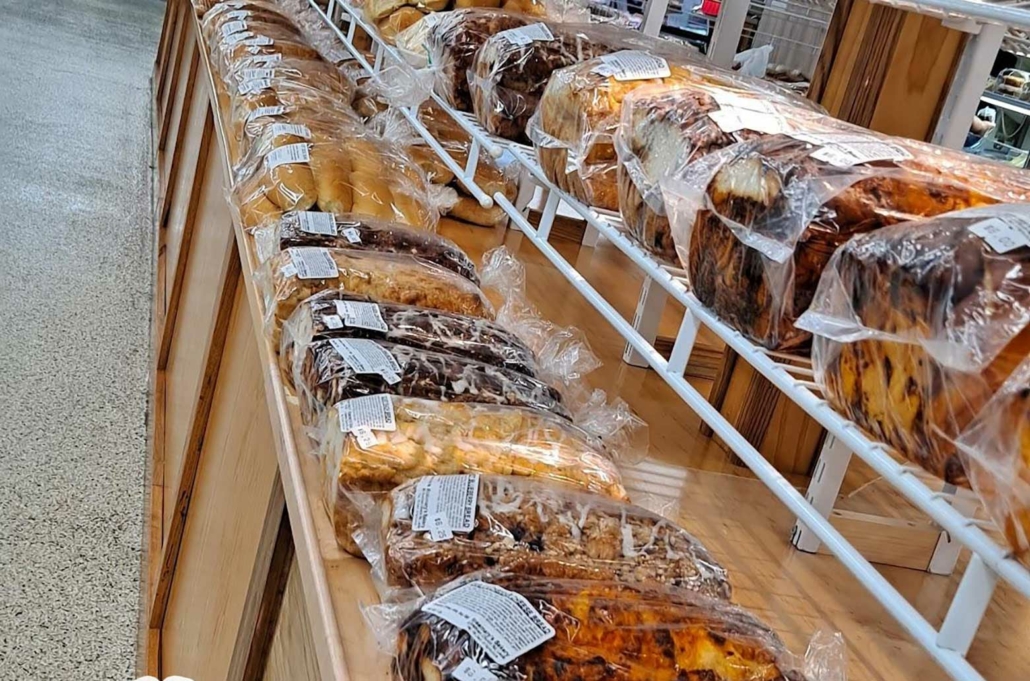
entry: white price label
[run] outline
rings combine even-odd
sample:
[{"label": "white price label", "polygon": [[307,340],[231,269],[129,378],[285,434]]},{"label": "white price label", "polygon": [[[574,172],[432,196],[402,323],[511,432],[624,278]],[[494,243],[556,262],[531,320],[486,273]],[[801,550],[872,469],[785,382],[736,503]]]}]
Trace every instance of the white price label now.
[{"label": "white price label", "polygon": [[327,249],[310,247],[297,247],[288,249],[292,264],[296,268],[299,279],[330,279],[339,277],[339,271],[335,261]]},{"label": "white price label", "polygon": [[1030,246],[1030,218],[1011,214],[992,218],[976,223],[968,228],[983,240],[994,250],[999,253],[1006,253],[1020,247]]},{"label": "white price label", "polygon": [[343,328],[344,324],[342,318],[337,315],[323,315],[322,318],[324,324],[330,329],[334,330]]},{"label": "white price label", "polygon": [[225,13],[224,16],[226,19],[233,20],[243,19],[250,16],[251,14],[250,10],[242,9],[238,10],[235,10]]},{"label": "white price label", "polygon": [[244,45],[251,46],[269,46],[275,43],[272,38],[261,35],[263,36],[249,37],[242,41]]},{"label": "white price label", "polygon": [[502,31],[495,35],[500,39],[515,45],[528,45],[536,41],[551,41],[555,38],[546,25],[541,23],[538,23]]},{"label": "white price label", "polygon": [[855,165],[879,161],[894,161],[911,159],[912,155],[903,147],[895,143],[869,135],[856,134],[852,135],[809,133],[791,133],[794,138],[822,147],[812,153],[811,157],[838,167],[847,168]]},{"label": "white price label", "polygon": [[332,213],[327,213],[308,211],[299,211],[297,214],[299,229],[305,233],[330,236],[337,236],[335,219]]},{"label": "white price label", "polygon": [[602,64],[594,68],[594,72],[604,76],[613,77],[619,82],[669,77],[671,73],[668,63],[665,59],[640,51],[627,50],[600,57]]},{"label": "white price label", "polygon": [[451,677],[456,681],[499,681],[496,676],[482,667],[470,658],[465,658],[460,665],[451,672]]},{"label": "white price label", "polygon": [[449,525],[449,521],[446,513],[440,512],[429,516],[428,521],[428,530],[432,541],[437,542],[451,540],[454,536],[452,531]]},{"label": "white price label", "polygon": [[276,52],[275,54],[261,55],[254,56],[249,58],[249,63],[267,67],[281,63],[282,59],[282,54]]},{"label": "white price label", "polygon": [[233,34],[241,32],[246,30],[247,26],[246,22],[237,20],[238,21],[231,21],[223,25],[221,29],[221,33],[223,37],[227,37]]},{"label": "white price label", "polygon": [[247,95],[265,90],[271,88],[271,81],[268,79],[257,79],[243,82],[239,89],[240,94]]},{"label": "white price label", "polygon": [[273,169],[279,166],[286,164],[306,163],[310,161],[310,155],[307,143],[297,143],[279,147],[271,151],[265,158],[265,164],[268,169]]},{"label": "white price label", "polygon": [[277,106],[269,106],[256,108],[248,114],[247,121],[249,122],[257,118],[269,116],[278,116],[284,113],[287,107],[280,105]]},{"label": "white price label", "polygon": [[366,339],[330,339],[331,345],[339,354],[352,371],[359,374],[377,374],[383,377],[389,384],[394,384],[400,381],[399,374],[401,370],[396,358],[385,348],[380,345],[375,341]]},{"label": "white price label", "polygon": [[243,82],[271,79],[275,74],[275,70],[266,68],[247,68],[242,70],[241,74]]},{"label": "white price label", "polygon": [[775,106],[768,102],[754,97],[749,97],[722,90],[714,90],[711,94],[721,108],[707,114],[725,133],[733,133],[745,129],[768,134],[784,133],[790,129],[788,122],[778,113]]},{"label": "white price label", "polygon": [[273,137],[283,135],[295,136],[304,139],[311,139],[311,133],[308,127],[303,125],[280,123],[276,123],[271,126],[271,134]]},{"label": "white price label", "polygon": [[342,233],[349,243],[356,244],[361,243],[361,239],[359,231],[355,228],[351,227],[349,228],[345,228]]},{"label": "white price label", "polygon": [[336,404],[341,432],[351,432],[358,428],[365,428],[377,430],[396,431],[396,424],[392,401],[389,395],[379,394],[344,400]]},{"label": "white price label", "polygon": [[481,582],[472,582],[456,589],[423,606],[423,611],[430,613],[466,631],[479,646],[498,664],[507,664],[553,637],[556,632],[525,597],[498,586]]},{"label": "white price label", "polygon": [[352,433],[355,437],[360,448],[368,449],[378,444],[378,440],[370,428],[362,426],[353,429]]},{"label": "white price label", "polygon": [[295,277],[297,274],[297,268],[292,264],[287,264],[280,269],[280,274],[284,277]]},{"label": "white price label", "polygon": [[452,531],[467,533],[474,529],[477,510],[479,483],[479,475],[443,475],[422,477],[416,487],[412,517],[412,530],[418,532],[430,530],[430,518],[437,514],[444,514],[448,520],[448,526]]},{"label": "white price label", "polygon": [[343,320],[345,325],[349,327],[366,329],[386,333],[389,329],[382,315],[379,304],[371,303],[337,300],[335,302],[337,313]]},{"label": "white price label", "polygon": [[254,33],[250,31],[246,31],[233,34],[228,36],[224,36],[224,43],[228,46],[232,46],[251,38],[253,39]]}]

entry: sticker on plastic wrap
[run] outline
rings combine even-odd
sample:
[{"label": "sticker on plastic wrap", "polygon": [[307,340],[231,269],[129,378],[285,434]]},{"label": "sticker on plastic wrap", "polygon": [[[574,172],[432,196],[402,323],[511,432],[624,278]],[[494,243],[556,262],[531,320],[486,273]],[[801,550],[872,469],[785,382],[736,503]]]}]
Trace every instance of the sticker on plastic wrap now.
[{"label": "sticker on plastic wrap", "polygon": [[670,77],[671,73],[668,63],[665,59],[640,51],[628,50],[599,57],[602,63],[592,70],[602,76],[613,77],[620,82]]},{"label": "sticker on plastic wrap", "polygon": [[232,46],[245,41],[254,37],[254,33],[250,31],[246,31],[233,34],[228,36],[224,36],[224,43],[228,46]]},{"label": "sticker on plastic wrap", "polygon": [[375,303],[371,303],[336,300],[335,304],[338,316],[342,318],[345,325],[349,327],[366,329],[386,333],[389,329],[382,315],[379,305]]},{"label": "sticker on plastic wrap", "polygon": [[271,88],[271,79],[257,79],[243,82],[239,88],[239,93],[242,95],[247,95],[269,89]]},{"label": "sticker on plastic wrap", "polygon": [[437,514],[446,515],[450,531],[466,533],[474,529],[477,510],[479,483],[479,475],[444,475],[423,477],[418,483],[416,487],[412,516],[412,530],[419,532],[431,530],[431,518]]},{"label": "sticker on plastic wrap", "polygon": [[351,432],[358,428],[366,428],[372,430],[396,431],[396,424],[392,401],[389,395],[379,394],[344,400],[336,404],[341,432]]},{"label": "sticker on plastic wrap", "polygon": [[326,248],[296,247],[288,249],[292,264],[297,269],[297,276],[301,279],[330,279],[339,277],[339,271],[337,265]]},{"label": "sticker on plastic wrap", "polygon": [[248,68],[242,70],[241,75],[244,82],[267,80],[273,78],[276,70],[268,68]]},{"label": "sticker on plastic wrap", "polygon": [[554,37],[546,25],[541,23],[538,23],[502,31],[496,34],[499,39],[503,40],[515,45],[528,45],[534,42],[540,42],[553,41]]},{"label": "sticker on plastic wrap", "polygon": [[280,273],[282,277],[291,278],[297,276],[297,268],[292,264],[287,264],[280,269]]},{"label": "sticker on plastic wrap", "polygon": [[745,97],[725,91],[717,90],[711,94],[721,108],[708,113],[708,117],[716,123],[722,131],[731,134],[745,129],[766,134],[776,134],[788,131],[790,127],[787,121],[777,113],[775,106],[766,101],[752,97]]},{"label": "sticker on plastic wrap", "polygon": [[251,111],[246,120],[249,122],[259,117],[274,116],[282,115],[286,111],[286,107],[281,105],[274,106],[260,107]]},{"label": "sticker on plastic wrap", "polygon": [[273,169],[286,164],[308,163],[311,160],[307,143],[297,143],[279,147],[270,152],[265,158],[265,164],[268,169]]},{"label": "sticker on plastic wrap", "polygon": [[1016,215],[1004,215],[990,218],[974,224],[969,227],[970,231],[980,237],[995,251],[999,253],[1005,253],[1021,247],[1030,246],[1030,220],[1024,217]]},{"label": "sticker on plastic wrap", "polygon": [[284,135],[299,137],[303,139],[311,139],[311,134],[310,130],[307,126],[296,124],[276,123],[271,126],[270,130],[273,137]]},{"label": "sticker on plastic wrap", "polygon": [[355,228],[351,227],[349,228],[345,228],[342,233],[349,243],[356,244],[361,243],[361,239],[359,231]]},{"label": "sticker on plastic wrap", "polygon": [[430,539],[435,542],[451,540],[454,536],[449,524],[449,519],[446,513],[440,512],[429,516],[428,521],[428,531],[430,535]]},{"label": "sticker on plastic wrap", "polygon": [[269,36],[260,36],[252,37],[248,36],[247,38],[242,40],[243,44],[249,46],[269,46],[275,43]]},{"label": "sticker on plastic wrap", "polygon": [[308,211],[300,211],[297,213],[299,229],[305,233],[330,236],[334,236],[337,234],[336,225],[334,217],[331,213],[327,213]]},{"label": "sticker on plastic wrap", "polygon": [[222,16],[231,21],[247,18],[247,17],[251,16],[251,11],[244,9],[229,11]]},{"label": "sticker on plastic wrap", "polygon": [[221,33],[223,37],[227,37],[233,34],[245,31],[247,27],[246,22],[238,20],[236,21],[232,21],[225,24],[221,27]]},{"label": "sticker on plastic wrap", "polygon": [[363,339],[330,339],[331,344],[351,370],[359,374],[377,374],[383,377],[389,384],[397,384],[400,380],[400,367],[395,357],[386,349],[373,340]]},{"label": "sticker on plastic wrap", "polygon": [[337,315],[323,315],[322,318],[324,324],[330,329],[334,330],[343,328],[344,324],[342,318]]},{"label": "sticker on plastic wrap", "polygon": [[810,133],[791,133],[794,138],[822,147],[812,153],[811,157],[838,167],[845,168],[860,164],[881,161],[892,161],[905,160],[913,158],[909,151],[897,144],[871,135],[841,135]]},{"label": "sticker on plastic wrap", "polygon": [[466,658],[451,673],[451,677],[456,681],[498,681],[498,677],[482,667],[470,658]]},{"label": "sticker on plastic wrap", "polygon": [[275,53],[273,54],[259,55],[248,58],[249,63],[267,67],[276,65],[282,62],[282,53]]},{"label": "sticker on plastic wrap", "polygon": [[498,664],[507,664],[555,636],[555,631],[525,597],[492,584],[481,582],[473,582],[456,589],[423,606],[423,611],[430,613],[466,631],[479,646]]}]

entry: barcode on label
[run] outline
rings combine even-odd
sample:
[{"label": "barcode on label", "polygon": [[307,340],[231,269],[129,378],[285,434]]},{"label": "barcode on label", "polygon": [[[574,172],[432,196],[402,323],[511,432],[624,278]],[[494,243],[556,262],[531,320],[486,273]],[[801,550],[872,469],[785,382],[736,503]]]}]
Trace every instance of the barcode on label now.
[{"label": "barcode on label", "polygon": [[242,70],[242,78],[244,82],[273,78],[275,74],[274,69],[260,68],[248,68]]},{"label": "barcode on label", "polygon": [[525,597],[492,584],[473,582],[457,588],[423,606],[423,611],[430,613],[466,631],[496,664],[507,664],[553,637],[556,632]]},{"label": "barcode on label", "polygon": [[350,432],[357,428],[363,427],[376,430],[396,431],[396,424],[392,401],[389,395],[379,394],[344,400],[336,404],[341,432]]},{"label": "barcode on label", "polygon": [[1006,253],[1020,247],[1030,246],[1030,217],[1014,215],[1006,215],[993,217],[970,226],[970,231],[980,237],[995,251],[999,253]]},{"label": "barcode on label", "polygon": [[372,340],[362,339],[330,339],[330,343],[344,361],[357,374],[378,374],[391,384],[399,382],[400,367],[395,357],[384,347]]},{"label": "barcode on label", "polygon": [[311,160],[307,143],[297,143],[279,147],[270,152],[265,158],[265,164],[270,170],[285,164],[307,163]]},{"label": "barcode on label", "polygon": [[268,46],[274,43],[272,39],[266,36],[258,36],[254,37],[249,37],[245,40],[243,40],[243,44],[250,46]]},{"label": "barcode on label", "polygon": [[238,88],[241,95],[246,95],[265,90],[271,88],[271,81],[268,79],[247,80]]},{"label": "barcode on label", "polygon": [[308,127],[304,125],[276,123],[271,126],[271,134],[273,137],[283,135],[288,135],[298,137],[305,139],[310,139],[311,133]]},{"label": "barcode on label", "polygon": [[236,20],[245,18],[251,16],[251,11],[244,9],[230,11],[224,14],[224,18],[231,20]]},{"label": "barcode on label", "polygon": [[267,117],[283,115],[287,107],[280,105],[276,106],[260,107],[251,111],[247,118],[248,122],[260,117]]},{"label": "barcode on label", "polygon": [[345,228],[342,233],[349,243],[356,244],[361,243],[360,232],[355,228],[351,227],[349,228]]},{"label": "barcode on label", "polygon": [[417,483],[412,513],[412,530],[417,532],[430,530],[430,519],[433,515],[442,513],[448,518],[448,528],[456,532],[470,532],[475,526],[479,485],[479,475],[443,475],[424,477]]},{"label": "barcode on label", "polygon": [[790,127],[788,122],[778,114],[746,109],[729,108],[709,112],[708,116],[723,132],[734,133],[744,129],[769,134],[776,134],[788,131]]},{"label": "barcode on label", "polygon": [[335,303],[337,314],[343,319],[345,326],[373,330],[384,333],[388,331],[388,327],[382,315],[379,305],[374,303],[369,303],[337,300]]},{"label": "barcode on label", "polygon": [[233,34],[246,30],[247,26],[246,22],[237,20],[238,21],[231,21],[223,25],[221,29],[221,33],[223,37],[227,37]]},{"label": "barcode on label", "polygon": [[465,658],[451,674],[452,678],[456,681],[498,681],[496,676],[482,667],[470,658]]},{"label": "barcode on label", "polygon": [[249,31],[237,33],[224,37],[224,41],[227,46],[231,46],[254,36],[253,32]]},{"label": "barcode on label", "polygon": [[327,213],[308,211],[298,211],[297,216],[299,229],[305,233],[330,236],[337,236],[335,219],[332,213]]},{"label": "barcode on label", "polygon": [[620,82],[646,79],[663,78],[669,77],[671,73],[668,63],[665,59],[639,51],[627,50],[600,57],[602,64],[594,68],[594,72],[604,76],[613,77]]},{"label": "barcode on label", "polygon": [[327,249],[298,247],[287,249],[292,263],[297,270],[297,276],[301,279],[321,279],[338,278],[339,272],[336,263]]},{"label": "barcode on label", "polygon": [[811,153],[811,157],[837,167],[845,168],[860,164],[881,161],[894,161],[912,159],[912,154],[901,145],[870,135],[841,135],[814,133],[790,133],[795,138],[822,147]]},{"label": "barcode on label", "polygon": [[551,41],[555,38],[546,25],[539,23],[520,27],[499,32],[496,36],[500,39],[515,45],[528,45],[535,41]]}]

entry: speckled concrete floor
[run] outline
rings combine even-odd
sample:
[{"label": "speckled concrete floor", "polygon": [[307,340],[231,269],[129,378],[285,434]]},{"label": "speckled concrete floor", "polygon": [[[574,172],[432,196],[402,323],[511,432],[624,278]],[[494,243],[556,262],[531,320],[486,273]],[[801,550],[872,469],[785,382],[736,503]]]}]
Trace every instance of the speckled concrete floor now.
[{"label": "speckled concrete floor", "polygon": [[163,12],[161,0],[0,0],[0,680],[59,679],[133,679],[144,481],[150,270],[149,80]]}]

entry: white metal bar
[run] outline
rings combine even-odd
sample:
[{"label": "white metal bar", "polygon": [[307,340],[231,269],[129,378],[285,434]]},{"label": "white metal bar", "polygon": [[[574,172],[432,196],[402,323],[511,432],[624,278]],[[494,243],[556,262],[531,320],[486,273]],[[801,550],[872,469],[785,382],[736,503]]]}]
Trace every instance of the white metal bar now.
[{"label": "white metal bar", "polygon": [[668,8],[669,0],[646,0],[643,11],[643,20],[640,29],[645,35],[652,36],[658,36],[661,30]]},{"label": "white metal bar", "polygon": [[744,27],[749,4],[749,0],[723,0],[720,9],[719,14],[714,26],[707,56],[714,63],[725,68],[731,68]]},{"label": "white metal bar", "polygon": [[986,566],[979,556],[974,555],[968,565],[950,606],[937,638],[937,643],[940,647],[965,655],[969,649],[992,597],[998,581],[998,576]]},{"label": "white metal bar", "polygon": [[[816,467],[805,496],[806,500],[825,518],[829,517],[839,493],[853,453],[836,437],[828,435],[823,445]],[[791,540],[794,546],[800,550],[810,553],[816,553],[821,545],[818,536],[803,523],[799,521],[793,528]]]},{"label": "white metal bar", "polygon": [[685,371],[696,340],[697,333],[700,326],[696,317],[691,313],[689,309],[685,309],[681,323],[668,363],[668,370],[673,373],[682,376]]},{"label": "white metal bar", "polygon": [[699,417],[711,426],[714,432],[732,449],[785,506],[812,530],[833,554],[837,556],[867,589],[927,651],[952,678],[961,681],[977,680],[984,678],[959,654],[936,645],[937,632],[885,578],[823,517],[794,488],[707,400],[680,375],[670,372],[666,361],[586,280],[560,253],[538,235],[533,227],[505,197],[498,193],[493,197],[523,232],[593,307],[645,357],[650,365]]},{"label": "white metal bar", "polygon": [[[928,571],[934,574],[947,575],[952,573],[963,548],[962,544],[954,538],[947,530],[942,530],[928,566]],[[973,494],[961,494],[959,489],[947,483],[942,497],[965,517],[972,517],[981,503]]]},{"label": "white metal bar", "polygon": [[[633,321],[633,327],[652,347],[656,339],[661,319],[668,297],[667,292],[655,283],[651,277],[645,277],[642,283]],[[627,344],[623,353],[623,361],[631,366],[642,367],[648,366],[646,359],[637,352],[631,345]]]},{"label": "white metal bar", "polygon": [[978,34],[968,36],[961,56],[943,104],[932,139],[933,143],[956,149],[963,149],[969,127],[983,94],[983,87],[987,81],[1006,32],[1006,27],[998,24],[984,24]]},{"label": "white metal bar", "polygon": [[545,189],[546,196],[538,228],[538,232],[543,239],[548,239],[550,234],[560,201],[557,193],[549,191]]}]

